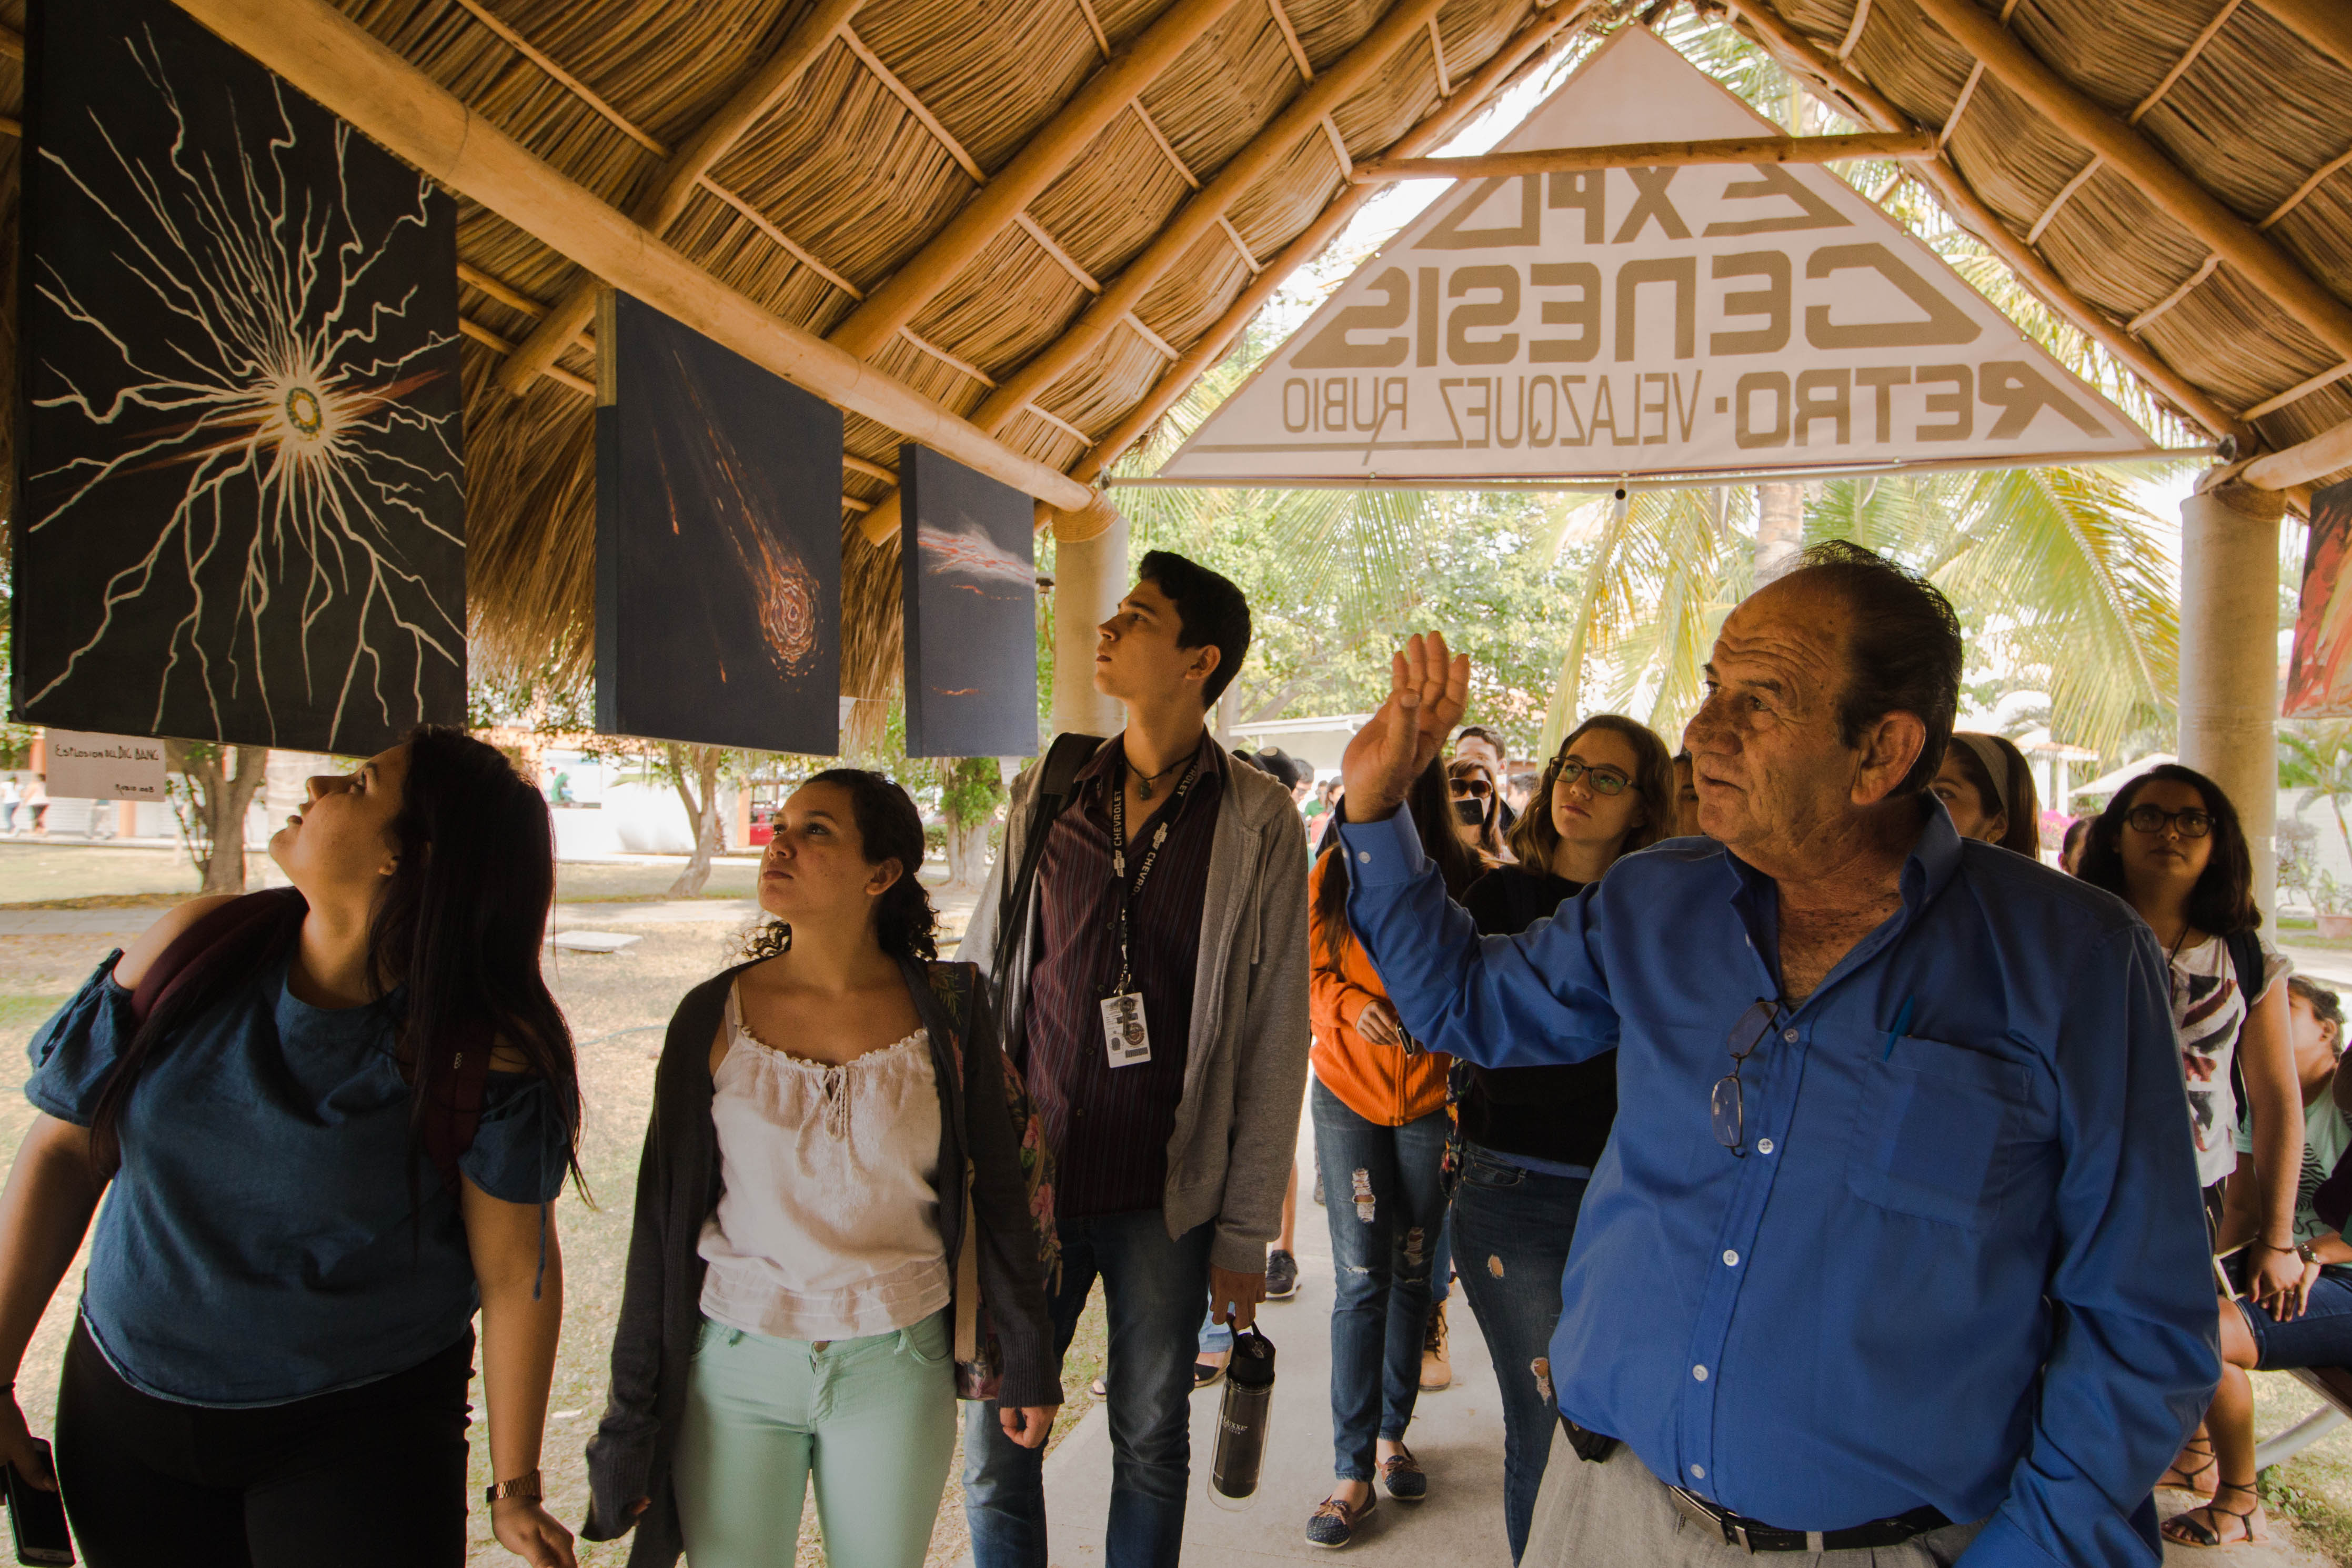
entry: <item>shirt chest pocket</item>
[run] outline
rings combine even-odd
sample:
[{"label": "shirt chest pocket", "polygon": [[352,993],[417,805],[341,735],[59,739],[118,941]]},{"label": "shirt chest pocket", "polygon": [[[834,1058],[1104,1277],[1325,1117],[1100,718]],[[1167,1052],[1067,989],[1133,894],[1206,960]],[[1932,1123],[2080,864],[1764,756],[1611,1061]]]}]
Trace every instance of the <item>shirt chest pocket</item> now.
[{"label": "shirt chest pocket", "polygon": [[1924,1037],[1905,1037],[1885,1058],[1865,1065],[1846,1183],[1855,1196],[1878,1208],[1981,1232],[1990,1224],[2011,1179],[2050,1134],[2033,1095],[2034,1070],[2026,1064]]}]

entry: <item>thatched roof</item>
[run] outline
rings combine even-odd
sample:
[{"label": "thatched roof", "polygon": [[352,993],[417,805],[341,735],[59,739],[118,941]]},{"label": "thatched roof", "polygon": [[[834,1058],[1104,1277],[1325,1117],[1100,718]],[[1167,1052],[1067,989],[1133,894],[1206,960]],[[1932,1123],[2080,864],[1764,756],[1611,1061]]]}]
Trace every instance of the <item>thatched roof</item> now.
[{"label": "thatched roof", "polygon": [[[1638,0],[336,0],[343,13],[488,122],[780,319],[832,341],[1025,455],[1090,481],[1214,362],[1281,276],[1318,250],[1369,193],[1347,165],[1424,151],[1580,30],[1630,20]],[[2352,22],[2340,0],[1709,0],[1873,129],[1949,131],[1941,159],[1906,165],[2056,307],[2100,337],[2185,416],[2255,450],[2284,448],[2352,418]],[[488,672],[585,668],[593,633],[593,354],[584,309],[594,281],[551,246],[460,198],[474,661]],[[853,414],[845,499],[845,691],[878,698],[895,683],[898,639],[894,504],[897,433]],[[0,113],[19,113],[22,68],[0,57]],[[16,179],[9,168],[0,214],[12,268]]]}]

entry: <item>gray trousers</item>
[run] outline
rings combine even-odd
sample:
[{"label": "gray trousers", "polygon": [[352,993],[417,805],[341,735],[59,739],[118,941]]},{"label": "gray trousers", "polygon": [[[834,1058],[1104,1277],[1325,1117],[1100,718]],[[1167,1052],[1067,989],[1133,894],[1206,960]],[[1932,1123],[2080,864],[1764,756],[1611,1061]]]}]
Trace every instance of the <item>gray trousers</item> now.
[{"label": "gray trousers", "polygon": [[1950,1568],[1986,1522],[1948,1525],[1893,1547],[1752,1554],[1695,1525],[1678,1509],[1664,1486],[1622,1442],[1601,1463],[1585,1462],[1577,1456],[1556,1426],[1520,1568],[1733,1568],[1752,1563],[1755,1568]]}]

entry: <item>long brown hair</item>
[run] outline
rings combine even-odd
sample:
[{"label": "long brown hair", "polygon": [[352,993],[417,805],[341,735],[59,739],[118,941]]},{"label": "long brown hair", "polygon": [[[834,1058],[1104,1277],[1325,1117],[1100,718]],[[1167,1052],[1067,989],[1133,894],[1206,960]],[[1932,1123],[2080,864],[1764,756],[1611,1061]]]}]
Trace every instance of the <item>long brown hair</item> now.
[{"label": "long brown hair", "polygon": [[[1424,852],[1437,867],[1450,897],[1458,900],[1485,868],[1455,833],[1444,764],[1434,761],[1413,781],[1404,803]],[[1312,925],[1320,935],[1326,965],[1335,966],[1340,962],[1351,935],[1345,909],[1349,888],[1345,846],[1337,844],[1325,855],[1326,863],[1312,910]]]},{"label": "long brown hair", "polygon": [[[1947,754],[1976,791],[1981,803],[2006,816],[2006,831],[1997,842],[2001,847],[2038,859],[2041,846],[2038,795],[2029,763],[2013,742],[2003,737],[1986,733],[1956,731]],[[1995,779],[1976,742],[1986,742],[2002,761],[2002,777]]]},{"label": "long brown hair", "polygon": [[1632,785],[1643,808],[1644,820],[1630,829],[1619,847],[1620,855],[1645,847],[1668,837],[1675,818],[1674,761],[1662,740],[1645,725],[1623,714],[1597,714],[1587,719],[1565,738],[1547,765],[1527,807],[1514,826],[1509,839],[1512,851],[1523,865],[1548,872],[1560,840],[1549,806],[1561,767],[1580,738],[1597,728],[1620,736],[1629,743],[1637,757]]},{"label": "long brown hair", "polygon": [[1449,787],[1452,782],[1475,771],[1486,778],[1490,786],[1484,817],[1479,826],[1477,849],[1491,860],[1500,862],[1507,857],[1500,827],[1502,795],[1501,781],[1493,768],[1481,760],[1456,756],[1444,763],[1444,780],[1447,786],[1447,807],[1450,816],[1453,807]]},{"label": "long brown hair", "polygon": [[2259,928],[2263,919],[2252,895],[2252,855],[2234,805],[2216,783],[2202,773],[2175,763],[2154,767],[2126,783],[2095,821],[2079,863],[2078,878],[2130,900],[2120,849],[2126,821],[2141,790],[2157,780],[2185,784],[2199,791],[2211,823],[2209,862],[2189,892],[2187,914],[2190,927],[2223,938]]}]

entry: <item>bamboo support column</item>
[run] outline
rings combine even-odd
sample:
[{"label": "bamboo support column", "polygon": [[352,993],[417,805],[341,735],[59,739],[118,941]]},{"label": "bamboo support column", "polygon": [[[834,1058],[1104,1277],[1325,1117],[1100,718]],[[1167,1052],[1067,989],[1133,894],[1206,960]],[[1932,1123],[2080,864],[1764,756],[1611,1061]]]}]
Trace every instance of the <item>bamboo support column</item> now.
[{"label": "bamboo support column", "polygon": [[1077,512],[1052,512],[1055,548],[1054,603],[1055,674],[1051,715],[1054,733],[1074,731],[1109,736],[1123,727],[1123,716],[1117,702],[1096,690],[1092,679],[1099,624],[1109,617],[1129,586],[1129,523],[1105,496]]},{"label": "bamboo support column", "polygon": [[2273,912],[2275,884],[2274,827],[2277,791],[2274,725],[2278,707],[2277,563],[2284,495],[2225,480],[2190,496],[2182,504],[2180,661],[2178,753],[2182,763],[2213,778],[2235,805],[2252,852],[2255,899],[2266,915]]}]

